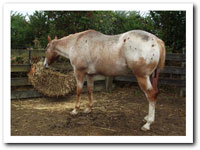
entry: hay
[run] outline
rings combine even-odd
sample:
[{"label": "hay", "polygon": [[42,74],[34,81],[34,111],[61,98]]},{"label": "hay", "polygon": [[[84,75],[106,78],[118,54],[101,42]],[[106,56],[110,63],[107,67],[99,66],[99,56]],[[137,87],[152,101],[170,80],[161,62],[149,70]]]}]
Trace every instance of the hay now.
[{"label": "hay", "polygon": [[75,78],[73,72],[70,72],[66,74],[63,74],[52,69],[47,69],[43,67],[43,62],[38,62],[38,63],[33,65],[30,72],[28,74],[29,81],[31,82],[34,87],[35,88],[41,93],[47,96],[52,97],[65,96],[71,93],[75,90],[76,86],[76,83]]}]

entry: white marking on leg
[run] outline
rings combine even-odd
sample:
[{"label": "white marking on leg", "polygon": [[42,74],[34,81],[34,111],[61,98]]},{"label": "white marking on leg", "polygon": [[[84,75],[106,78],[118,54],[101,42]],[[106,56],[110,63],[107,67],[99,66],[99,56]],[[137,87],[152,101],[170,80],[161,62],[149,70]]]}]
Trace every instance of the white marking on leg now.
[{"label": "white marking on leg", "polygon": [[147,76],[146,79],[146,86],[147,90],[152,90],[152,84],[151,84],[149,76]]},{"label": "white marking on leg", "polygon": [[149,115],[148,122],[153,123],[155,119],[155,104],[156,102],[149,101],[149,112],[148,117]]},{"label": "white marking on leg", "polygon": [[145,120],[147,123],[149,116],[150,115],[146,115],[144,118],[144,122]]},{"label": "white marking on leg", "polygon": [[86,107],[86,110],[85,108],[84,113],[90,113],[91,112],[91,108],[90,107]]},{"label": "white marking on leg", "polygon": [[144,119],[148,122],[144,125],[142,125],[144,126],[140,129],[144,131],[150,130],[150,125],[154,122],[155,118],[155,104],[156,102],[149,101],[149,112],[147,116],[146,115]]},{"label": "white marking on leg", "polygon": [[78,110],[75,108],[69,113],[72,115],[77,115],[78,114]]}]

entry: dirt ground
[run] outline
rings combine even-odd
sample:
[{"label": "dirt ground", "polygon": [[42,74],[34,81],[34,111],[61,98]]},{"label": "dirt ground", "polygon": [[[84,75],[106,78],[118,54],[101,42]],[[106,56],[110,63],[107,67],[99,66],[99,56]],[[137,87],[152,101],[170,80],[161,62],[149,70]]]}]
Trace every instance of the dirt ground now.
[{"label": "dirt ground", "polygon": [[144,95],[138,87],[132,86],[127,87],[117,87],[110,93],[104,91],[100,92],[94,92],[94,97],[95,103],[92,112],[89,114],[84,114],[83,111],[87,104],[88,100],[87,93],[82,94],[81,103],[81,108],[79,114],[76,116],[71,116],[69,113],[73,108],[75,100],[75,95],[70,96],[63,98],[43,98],[20,100],[12,100],[11,105],[11,135],[13,136],[17,135],[24,136],[31,135],[38,136],[36,135],[51,136],[82,135],[93,135],[97,136],[106,135],[129,135],[133,136],[142,135],[186,135],[186,124],[185,97],[179,97],[171,93],[161,89],[156,106],[156,120],[151,126],[151,130],[146,132],[140,130],[141,126],[145,123],[143,120],[144,116],[147,115],[148,109],[148,103]]}]

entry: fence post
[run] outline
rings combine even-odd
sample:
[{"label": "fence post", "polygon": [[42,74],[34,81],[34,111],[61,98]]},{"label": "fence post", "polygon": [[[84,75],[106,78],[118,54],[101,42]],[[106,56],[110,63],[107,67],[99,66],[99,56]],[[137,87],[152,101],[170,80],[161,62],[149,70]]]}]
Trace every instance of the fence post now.
[{"label": "fence post", "polygon": [[106,91],[111,92],[113,84],[113,77],[106,77],[106,81],[105,79],[106,83]]},{"label": "fence post", "polygon": [[31,50],[29,48],[29,64],[31,67]]},{"label": "fence post", "polygon": [[[186,91],[185,87],[181,87],[180,90],[180,94],[178,94],[182,97],[186,96]],[[181,64],[182,65],[180,66],[185,68],[185,62],[182,62]],[[185,76],[181,75],[181,79],[185,79]]]}]

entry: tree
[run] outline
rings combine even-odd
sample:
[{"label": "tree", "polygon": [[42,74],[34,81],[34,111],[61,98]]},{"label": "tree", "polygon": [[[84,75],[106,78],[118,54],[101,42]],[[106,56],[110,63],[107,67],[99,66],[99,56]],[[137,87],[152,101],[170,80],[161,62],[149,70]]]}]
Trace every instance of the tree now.
[{"label": "tree", "polygon": [[22,14],[14,12],[12,12],[11,15],[11,48],[22,48],[22,49],[26,47],[27,46],[26,39],[27,32],[28,26],[28,24],[25,18],[26,17],[22,15]]},{"label": "tree", "polygon": [[167,50],[174,53],[181,53],[185,47],[185,33],[186,17],[185,11],[150,11],[148,15],[141,15],[141,13],[137,11],[35,11],[33,15],[30,15],[27,21],[24,16],[16,13],[12,13],[11,18],[11,48],[24,48],[31,47],[36,49],[41,48],[45,48],[48,42],[46,37],[49,35],[52,37],[57,36],[61,38],[65,36],[86,30],[93,29],[109,35],[118,34],[126,32],[132,30],[143,30],[147,31],[156,35],[164,41],[167,47]]},{"label": "tree", "polygon": [[184,11],[151,11],[150,14],[154,23],[155,27],[155,31],[160,38],[163,39],[169,50],[174,53],[182,53],[185,48],[186,44],[186,12]]},{"label": "tree", "polygon": [[31,45],[36,45],[34,46],[36,47],[32,46],[37,49],[37,48],[44,47],[47,45],[47,38],[50,28],[49,21],[47,15],[42,11],[35,11],[34,14],[29,16],[29,36],[28,34],[27,39],[30,43],[31,41]]}]

